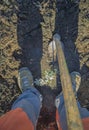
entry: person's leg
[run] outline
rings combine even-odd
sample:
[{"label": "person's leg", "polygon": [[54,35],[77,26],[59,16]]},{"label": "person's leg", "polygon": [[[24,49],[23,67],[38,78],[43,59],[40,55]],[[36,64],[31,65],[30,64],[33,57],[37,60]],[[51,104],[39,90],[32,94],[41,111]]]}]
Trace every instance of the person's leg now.
[{"label": "person's leg", "polygon": [[25,67],[19,70],[19,75],[18,79],[20,90],[21,88],[22,93],[14,103],[12,106],[12,110],[16,109],[17,108],[21,108],[27,115],[34,125],[35,127],[36,125],[36,124],[40,111],[40,109],[42,105],[42,96],[39,92],[33,85],[33,78],[31,73],[28,69],[28,68]]},{"label": "person's leg", "polygon": [[[65,109],[64,102],[63,94],[62,93],[58,95],[55,101],[55,105],[57,109],[56,113],[56,117],[57,123],[59,129],[62,128],[64,130],[66,129],[67,130],[67,126],[66,115]],[[76,98],[77,96],[77,92],[79,88],[81,81],[81,75],[77,72],[73,72],[69,75],[71,76],[72,85]],[[86,108],[82,108],[79,102],[78,103],[78,99],[77,102],[80,113],[80,115],[82,119],[85,118],[89,117],[89,112]]]},{"label": "person's leg", "polygon": [[42,97],[38,90],[34,87],[33,82],[33,78],[31,73],[28,69],[28,68],[25,67],[21,69],[20,68],[19,73],[18,80],[20,89],[22,92],[22,93],[14,103],[12,106],[12,110],[8,112],[3,116],[0,119],[0,130],[35,130],[36,128],[36,124],[40,111],[40,110],[42,103]]}]

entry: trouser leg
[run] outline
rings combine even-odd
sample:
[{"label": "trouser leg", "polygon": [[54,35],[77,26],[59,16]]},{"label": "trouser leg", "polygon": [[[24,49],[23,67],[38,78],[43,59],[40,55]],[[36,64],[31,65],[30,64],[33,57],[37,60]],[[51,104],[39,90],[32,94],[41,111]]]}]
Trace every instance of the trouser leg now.
[{"label": "trouser leg", "polygon": [[32,87],[22,93],[14,103],[12,106],[12,110],[18,108],[24,109],[23,110],[27,115],[34,125],[35,127],[36,125],[36,123],[39,116],[40,111],[42,104],[42,96],[36,88]]},{"label": "trouser leg", "polygon": [[[66,114],[64,102],[64,98],[62,93],[58,96],[57,97],[55,101],[56,109],[56,119],[59,130],[62,129],[63,130],[67,130],[68,129],[67,126]],[[80,113],[81,119],[83,119],[89,117],[89,111],[85,108],[81,107],[80,103],[79,103],[77,99],[77,105]]]},{"label": "trouser leg", "polygon": [[85,118],[89,117],[89,112],[86,108],[82,107],[81,106],[79,102],[77,102],[78,107],[79,109],[80,115],[82,119]]}]

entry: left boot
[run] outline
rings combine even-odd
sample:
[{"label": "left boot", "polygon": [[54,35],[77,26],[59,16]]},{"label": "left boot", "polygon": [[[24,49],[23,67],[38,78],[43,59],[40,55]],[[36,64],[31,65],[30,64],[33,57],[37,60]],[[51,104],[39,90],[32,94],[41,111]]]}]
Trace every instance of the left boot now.
[{"label": "left boot", "polygon": [[27,67],[24,67],[20,69],[18,73],[18,83],[19,87],[22,92],[30,88],[30,87],[34,87],[33,81],[33,77],[32,74]]}]

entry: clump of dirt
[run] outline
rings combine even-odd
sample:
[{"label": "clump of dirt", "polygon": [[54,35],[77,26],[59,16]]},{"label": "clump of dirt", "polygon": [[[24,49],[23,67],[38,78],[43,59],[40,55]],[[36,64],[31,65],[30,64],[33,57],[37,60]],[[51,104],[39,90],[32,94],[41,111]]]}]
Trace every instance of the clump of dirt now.
[{"label": "clump of dirt", "polygon": [[[18,69],[22,67],[27,66],[32,72],[34,79],[43,79],[45,70],[50,72],[54,68],[58,66],[57,61],[53,64],[51,60],[48,53],[48,46],[52,38],[54,33],[59,33],[64,44],[64,51],[66,59],[70,73],[73,71],[80,71],[82,78],[82,82],[78,93],[78,97],[82,106],[89,107],[89,98],[88,94],[89,90],[88,86],[89,80],[89,36],[89,1],[81,0],[79,4],[78,2],[74,3],[66,4],[63,0],[59,1],[60,0],[37,0],[39,1],[33,0],[6,0],[0,0],[0,20],[1,18],[0,26],[0,40],[1,38],[0,47],[0,116],[8,111],[9,111],[11,106],[13,102],[18,96],[20,93],[20,89],[19,91],[17,81],[18,73]],[[37,127],[39,130],[44,129],[51,127],[50,124],[57,129],[55,121],[55,111],[54,100],[55,98],[61,90],[59,75],[57,74],[53,80],[57,82],[53,82],[47,86],[36,86],[37,89],[43,94],[44,98],[42,111],[39,120]],[[58,72],[59,74],[59,71],[57,68]]]}]

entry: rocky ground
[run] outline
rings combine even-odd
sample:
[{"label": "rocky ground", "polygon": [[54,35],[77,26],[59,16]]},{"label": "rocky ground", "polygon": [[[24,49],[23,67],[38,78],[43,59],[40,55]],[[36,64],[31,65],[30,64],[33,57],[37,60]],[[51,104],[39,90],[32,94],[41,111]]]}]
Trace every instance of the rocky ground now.
[{"label": "rocky ground", "polygon": [[[37,127],[38,130],[42,130],[52,126],[55,129],[57,129],[55,122],[55,113],[54,100],[55,98],[61,90],[60,80],[59,79],[57,63],[51,62],[52,58],[50,58],[48,51],[48,46],[50,42],[54,33],[60,33],[61,37],[64,44],[64,50],[68,66],[70,72],[75,71],[80,71],[82,78],[82,82],[78,94],[78,98],[82,106],[89,108],[89,86],[88,88],[89,80],[89,0],[81,0],[79,4],[77,3],[65,4],[67,3],[57,0],[19,0],[0,0],[0,20],[1,18],[0,25],[0,63],[0,115],[2,115],[8,111],[9,111],[13,102],[18,96],[21,93],[18,87],[17,79],[18,75],[18,69],[22,67],[27,66],[31,70],[34,77],[34,80],[39,81],[40,78],[44,82],[43,86],[39,84],[39,86],[35,84],[37,88],[44,96],[43,105]],[[51,81],[49,82],[47,81],[47,77]],[[55,72],[56,69],[56,74]]]}]

